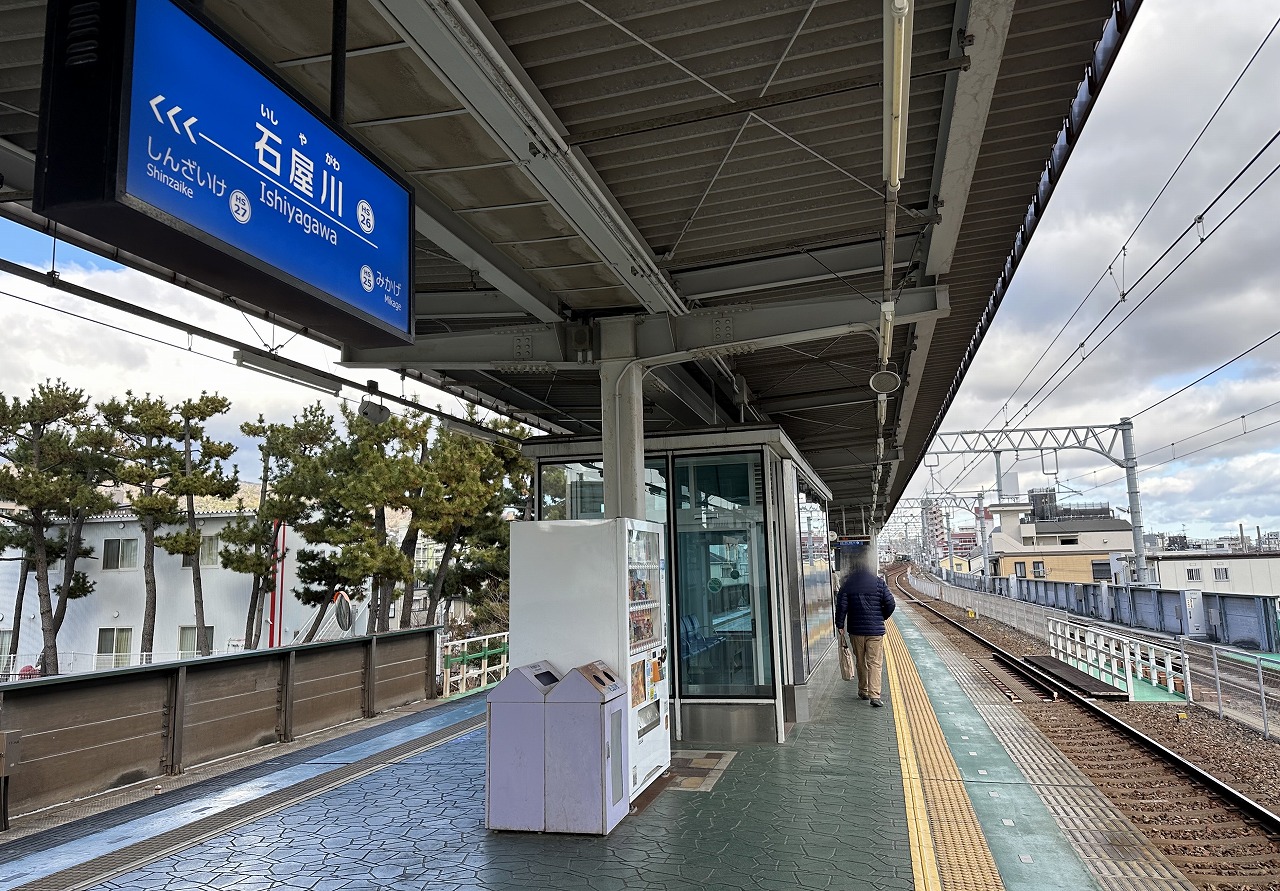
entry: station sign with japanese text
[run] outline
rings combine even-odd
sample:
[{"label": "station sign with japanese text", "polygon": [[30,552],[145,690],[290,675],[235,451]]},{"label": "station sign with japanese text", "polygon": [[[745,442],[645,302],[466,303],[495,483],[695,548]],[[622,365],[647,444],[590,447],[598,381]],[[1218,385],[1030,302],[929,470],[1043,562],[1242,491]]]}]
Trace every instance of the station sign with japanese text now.
[{"label": "station sign with japanese text", "polygon": [[[50,134],[40,140],[50,162],[43,166],[47,213],[139,254],[348,344],[413,342],[412,191],[406,183],[343,134],[241,50],[171,0],[120,0],[104,3],[106,17],[121,16],[101,27],[103,50],[117,28],[124,47],[114,66],[108,51],[77,61],[74,6],[62,29],[53,27],[45,63],[54,80]],[[75,152],[59,152],[57,125],[73,116],[67,109],[85,108],[96,86],[73,68],[98,66],[104,56],[107,70],[118,66],[117,118],[104,122],[115,153],[105,198],[125,211],[97,209],[96,202],[68,201],[68,190],[52,179],[60,173],[75,180],[66,162]]]}]

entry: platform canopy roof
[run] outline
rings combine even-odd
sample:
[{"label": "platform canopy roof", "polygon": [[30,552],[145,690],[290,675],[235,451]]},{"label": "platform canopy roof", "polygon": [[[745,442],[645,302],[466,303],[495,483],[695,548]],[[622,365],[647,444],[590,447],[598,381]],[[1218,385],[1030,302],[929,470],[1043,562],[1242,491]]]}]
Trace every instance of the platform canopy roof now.
[{"label": "platform canopy roof", "polygon": [[[645,429],[654,432],[763,422],[780,424],[834,494],[833,505],[886,517],[936,430],[994,313],[1141,0],[912,0],[900,63],[894,55],[892,0],[349,0],[345,126],[416,186],[416,342],[413,346],[343,351],[349,365],[398,369],[466,397],[504,408],[549,433],[600,435],[599,318],[636,315],[636,354],[645,362]],[[0,213],[41,226],[30,210],[46,9],[39,0],[0,0],[0,169],[6,181]],[[331,24],[329,4],[302,0],[205,0],[203,12],[324,110],[330,104]],[[893,87],[905,82],[902,177],[894,214],[886,201],[894,123]],[[882,397],[870,386],[873,373],[888,370],[902,382]]]}]

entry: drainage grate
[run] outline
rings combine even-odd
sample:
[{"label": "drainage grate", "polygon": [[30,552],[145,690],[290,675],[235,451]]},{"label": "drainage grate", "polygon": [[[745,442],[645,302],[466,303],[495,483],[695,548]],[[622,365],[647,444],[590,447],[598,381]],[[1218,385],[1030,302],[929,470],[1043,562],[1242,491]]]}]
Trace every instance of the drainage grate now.
[{"label": "drainage grate", "polygon": [[10,891],[79,891],[103,882],[303,800],[317,795],[459,737],[485,725],[485,715],[478,715],[353,763],[339,767],[300,783],[153,837],[127,846],[119,850],[17,887]]}]

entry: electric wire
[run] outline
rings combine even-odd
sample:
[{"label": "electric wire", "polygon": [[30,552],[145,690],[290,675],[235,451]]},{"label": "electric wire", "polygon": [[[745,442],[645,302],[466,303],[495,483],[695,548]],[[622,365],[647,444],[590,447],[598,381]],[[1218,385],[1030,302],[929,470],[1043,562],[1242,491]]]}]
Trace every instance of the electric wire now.
[{"label": "electric wire", "polygon": [[[1182,455],[1172,457],[1136,470],[1137,474],[1145,473],[1162,466],[1178,461],[1207,450],[1280,424],[1280,418],[1218,441],[1190,451]],[[1087,492],[1123,481],[1125,477],[1119,477],[1112,480],[1095,485],[1083,491]]]},{"label": "electric wire", "polygon": [[1181,394],[1202,382],[1209,377],[1251,353],[1280,335],[1280,329],[1269,336],[1233,358],[1225,362],[1174,392],[1151,404],[1137,412],[1130,415],[1130,419],[1135,418]]},{"label": "electric wire", "polygon": [[[1234,416],[1217,424],[1208,427],[1167,444],[1162,444],[1136,455],[1135,459],[1141,459],[1162,451],[1167,448],[1172,448],[1198,438],[1214,431],[1243,420],[1251,416],[1280,405],[1280,398],[1267,404],[1238,416]],[[1098,467],[1084,472],[1075,476],[1066,478],[1063,482],[1068,483],[1078,481],[1098,472]],[[1179,460],[1187,455],[1194,454],[1194,452],[1188,452],[1180,456],[1175,455],[1171,460]],[[1265,424],[1256,429],[1265,429]]]},{"label": "electric wire", "polygon": [[[984,425],[984,429],[994,423],[1002,410],[1007,413],[1010,402],[1046,357],[1101,283],[1112,270],[1116,260],[1125,256],[1129,245],[1183,167],[1210,127],[1280,26],[1280,18],[1277,18],[1187,149],[1143,214],[1107,268],[1098,278],[1064,324],[1002,405]],[[963,480],[982,457],[978,456],[969,461],[961,470],[955,484]],[[957,455],[940,468],[949,467],[962,457]],[[1001,429],[1007,428],[1013,422],[1007,415]],[[1131,290],[1121,288],[1121,297]]]},{"label": "electric wire", "polygon": [[[510,444],[517,444],[520,438],[421,404],[415,400],[399,397],[294,360],[287,360],[271,352],[200,327],[118,299],[86,287],[64,281],[55,273],[46,273],[0,258],[0,272],[73,295],[161,325],[181,331],[190,337],[198,336],[217,344],[294,365],[301,369],[357,391],[379,396],[448,423],[458,432],[467,433],[474,430],[486,439],[492,437]],[[23,302],[44,307],[86,321],[236,367],[243,367],[235,362],[123,328],[58,307],[18,295],[1,289],[0,295],[10,296]],[[307,383],[270,374],[292,385],[307,387]]]},{"label": "electric wire", "polygon": [[[1233,208],[1224,217],[1221,221],[1205,234],[1191,250],[1179,260],[1171,270],[1140,300],[1095,344],[1085,353],[1081,357],[1079,362],[1066,373],[1040,400],[1037,405],[1029,409],[1023,417],[1023,421],[1041,407],[1095,352],[1159,290],[1196,252],[1211,237],[1224,226],[1241,207],[1247,202],[1280,171],[1279,163]],[[1033,400],[1052,378],[1052,375],[1031,398]],[[1280,138],[1280,131],[1277,131],[1268,145]],[[1122,301],[1116,303],[1112,308],[1113,310],[1119,306]],[[1066,366],[1065,361],[1059,370]],[[1143,278],[1148,274],[1144,271]],[[1071,361],[1069,356],[1066,362]],[[1147,270],[1154,268],[1154,265]],[[1095,332],[1091,331],[1090,336]]]},{"label": "electric wire", "polygon": [[[1280,26],[1278,17],[1239,73],[1199,132],[1185,151],[1181,158],[1109,264],[1107,268],[1089,290],[1068,319],[1010,395],[1006,403],[1012,401],[1026,381],[1047,355],[1099,285],[1112,270],[1116,261],[1124,257],[1131,242],[1174,180],[1262,51]],[[1120,288],[1121,297],[1137,286],[1136,282],[1133,287]]]},{"label": "electric wire", "polygon": [[[1280,171],[1278,164],[1258,183],[1208,232],[1179,260],[1169,272],[1081,357],[1079,362],[1057,381],[1035,406],[1030,405],[1069,362],[1075,354],[1068,356],[1028,399],[1027,403],[1014,414],[1015,420],[1007,420],[1001,429],[1025,420],[1038,409],[1127,321],[1182,267],[1199,248],[1223,226]],[[1190,224],[1141,275],[1133,287],[1137,287],[1176,246],[1230,190],[1280,137],[1279,129]],[[984,455],[978,455],[969,461],[948,488],[958,486],[976,466]],[[1125,300],[1123,295],[1085,337],[1086,342]]]}]

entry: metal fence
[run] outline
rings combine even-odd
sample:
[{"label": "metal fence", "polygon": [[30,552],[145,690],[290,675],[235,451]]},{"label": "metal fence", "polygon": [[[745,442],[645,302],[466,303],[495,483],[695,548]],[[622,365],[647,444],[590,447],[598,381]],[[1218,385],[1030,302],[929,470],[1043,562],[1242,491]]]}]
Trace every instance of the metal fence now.
[{"label": "metal fence", "polygon": [[1270,725],[1280,718],[1280,657],[1273,655],[1260,655],[1232,648],[1184,640],[1179,640],[1186,673],[1193,679],[1192,700],[1204,707],[1216,711],[1219,717],[1227,717],[1261,730],[1265,738],[1270,738]]},{"label": "metal fence", "polygon": [[1225,645],[1241,649],[1280,653],[1280,598],[1275,596],[1205,591],[1196,589],[1176,590],[1139,586],[1054,581],[1040,578],[994,577],[956,573],[942,570],[942,579],[955,586],[979,592],[989,592],[1013,600],[1062,610],[1085,618]]},{"label": "metal fence", "polygon": [[435,696],[438,661],[435,626],[338,641],[277,648],[140,667],[17,681],[0,686],[0,793],[0,829],[8,821],[4,803],[18,812],[27,812],[165,775],[182,773],[184,768],[295,738]]},{"label": "metal fence", "polygon": [[1126,692],[1130,701],[1135,700],[1139,682],[1163,688],[1169,693],[1183,695],[1189,686],[1185,677],[1181,651],[1153,641],[1136,639],[1116,633],[1114,630],[1050,617],[1047,624],[1051,655],[1063,662]]},{"label": "metal fence", "polygon": [[504,632],[475,638],[446,642],[441,645],[441,697],[447,697],[489,688],[506,677],[509,665],[508,650],[508,633]]},{"label": "metal fence", "polygon": [[[919,592],[1015,628],[1050,643],[1050,630],[1054,622],[1072,624],[1092,635],[1105,635],[1111,640],[1105,644],[1095,639],[1092,645],[1100,653],[1108,648],[1123,662],[1111,670],[1124,690],[1125,677],[1140,677],[1174,693],[1186,695],[1189,701],[1253,728],[1270,738],[1271,724],[1280,719],[1280,655],[1260,654],[1176,635],[1164,643],[1121,634],[1115,630],[1072,621],[1073,617],[1063,610],[983,593],[912,573],[910,583]],[[1148,613],[1153,623],[1158,622],[1154,608]],[[1114,591],[1126,592],[1131,589],[1118,588]],[[1133,605],[1137,598],[1126,598]]]}]

